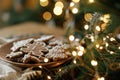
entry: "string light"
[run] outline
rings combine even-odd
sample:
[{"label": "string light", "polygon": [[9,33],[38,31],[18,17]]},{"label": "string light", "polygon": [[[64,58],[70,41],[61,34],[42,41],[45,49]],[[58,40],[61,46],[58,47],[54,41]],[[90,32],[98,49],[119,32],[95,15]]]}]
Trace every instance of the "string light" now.
[{"label": "string light", "polygon": [[47,0],[40,0],[40,4],[42,7],[46,7],[49,3],[49,1]]},{"label": "string light", "polygon": [[74,2],[70,2],[70,7],[76,6],[75,5],[75,3]]},{"label": "string light", "polygon": [[110,40],[111,41],[115,41],[115,38],[111,37]]},{"label": "string light", "polygon": [[83,46],[79,46],[75,48],[79,50],[81,51],[84,51],[84,47]]},{"label": "string light", "polygon": [[81,0],[72,0],[73,2],[77,3]]},{"label": "string light", "polygon": [[102,30],[100,28],[100,26],[96,26],[96,30],[98,31]]},{"label": "string light", "polygon": [[107,36],[105,37],[109,39],[111,37]]},{"label": "string light", "polygon": [[76,51],[73,51],[72,54],[74,56],[78,55],[77,54]]},{"label": "string light", "polygon": [[94,3],[94,0],[89,0],[90,3]]},{"label": "string light", "polygon": [[120,46],[117,48],[120,49]]},{"label": "string light", "polygon": [[55,3],[55,6],[59,6],[59,7],[63,8],[64,6],[63,2],[59,1]]},{"label": "string light", "polygon": [[48,62],[50,60],[48,58],[44,58],[44,62]]},{"label": "string light", "polygon": [[72,35],[70,35],[69,38],[70,41],[74,41],[75,37]]},{"label": "string light", "polygon": [[110,14],[106,14],[105,13],[104,18],[108,18],[106,19],[110,18]]},{"label": "string light", "polygon": [[89,28],[89,25],[85,25],[84,28],[86,30],[90,29]]},{"label": "string light", "polygon": [[47,78],[48,79],[50,80],[51,78],[52,77],[48,75]]},{"label": "string light", "polygon": [[105,78],[103,77],[101,77],[96,80],[105,80]]},{"label": "string light", "polygon": [[96,44],[96,48],[99,48],[101,46],[98,44]]},{"label": "string light", "polygon": [[107,38],[103,37],[103,41],[106,41],[106,39]]},{"label": "string light", "polygon": [[76,38],[75,41],[77,41],[77,42],[81,40],[78,38]]},{"label": "string light", "polygon": [[82,56],[83,55],[83,51],[79,51],[78,54],[78,56]]},{"label": "string light", "polygon": [[78,12],[78,8],[73,8],[72,11],[73,14],[77,14]]},{"label": "string light", "polygon": [[80,50],[83,51],[84,51],[84,47],[83,46],[79,46]]},{"label": "string light", "polygon": [[110,45],[107,43],[105,43],[106,47],[108,47]]},{"label": "string light", "polygon": [[94,42],[94,36],[91,36],[91,41]]},{"label": "string light", "polygon": [[104,31],[106,28],[108,24],[106,23],[102,23],[101,26],[102,31]]},{"label": "string light", "polygon": [[93,66],[97,66],[98,64],[99,63],[95,60],[91,60],[91,65]]},{"label": "string light", "polygon": [[98,48],[102,50],[103,48],[103,46],[101,46]]},{"label": "string light", "polygon": [[43,19],[48,20],[49,20],[53,17],[52,16],[50,12],[44,12],[43,15]]},{"label": "string light", "polygon": [[58,70],[59,72],[63,70],[61,69]]},{"label": "string light", "polygon": [[73,63],[76,64],[78,62],[75,60],[73,60]]},{"label": "string light", "polygon": [[100,17],[100,20],[104,22],[104,23],[108,23],[110,20],[110,14],[105,14],[104,16]]},{"label": "string light", "polygon": [[53,10],[54,14],[58,16],[62,14],[63,11],[61,7],[57,6],[55,6],[55,8]]},{"label": "string light", "polygon": [[40,0],[40,2],[46,2],[48,0]]},{"label": "string light", "polygon": [[114,52],[112,51],[110,51],[110,54],[114,54]]},{"label": "string light", "polygon": [[39,66],[39,68],[42,68],[42,66]]}]

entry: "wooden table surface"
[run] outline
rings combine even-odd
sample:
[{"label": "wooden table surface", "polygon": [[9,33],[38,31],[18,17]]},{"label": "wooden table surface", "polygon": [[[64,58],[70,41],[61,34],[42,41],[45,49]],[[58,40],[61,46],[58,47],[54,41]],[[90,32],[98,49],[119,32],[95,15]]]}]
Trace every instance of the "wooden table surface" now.
[{"label": "wooden table surface", "polygon": [[11,26],[10,26],[3,28],[0,29],[0,37],[8,37],[12,35],[15,36],[23,35],[24,34],[28,34],[41,33],[50,34],[57,35],[61,36],[59,35],[64,35],[65,34],[65,30],[60,28],[50,27],[44,24],[42,24],[34,22],[28,22],[19,24]]}]

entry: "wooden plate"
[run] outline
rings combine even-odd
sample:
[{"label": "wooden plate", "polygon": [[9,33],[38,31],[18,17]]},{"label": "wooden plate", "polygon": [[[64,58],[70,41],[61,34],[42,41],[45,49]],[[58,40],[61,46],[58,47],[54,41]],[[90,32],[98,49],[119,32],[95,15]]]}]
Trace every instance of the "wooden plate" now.
[{"label": "wooden plate", "polygon": [[13,46],[13,42],[16,42],[14,41],[9,43],[7,43],[0,47],[0,60],[4,61],[5,62],[9,63],[15,66],[23,68],[28,67],[34,67],[38,66],[49,67],[49,68],[58,66],[62,64],[71,60],[70,56],[68,59],[67,59],[54,62],[43,63],[31,64],[27,64],[15,62],[11,61],[6,58],[6,55],[10,53],[11,52],[10,48]]}]

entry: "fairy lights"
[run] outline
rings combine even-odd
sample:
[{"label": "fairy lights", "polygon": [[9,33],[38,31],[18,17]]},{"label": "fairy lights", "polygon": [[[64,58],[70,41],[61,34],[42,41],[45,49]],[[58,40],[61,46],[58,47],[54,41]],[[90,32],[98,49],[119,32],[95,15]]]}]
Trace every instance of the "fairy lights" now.
[{"label": "fairy lights", "polygon": [[85,25],[84,28],[86,30],[90,29],[89,28],[89,25]]},{"label": "fairy lights", "polygon": [[47,0],[40,0],[40,4],[42,7],[46,7],[49,3],[49,1]]},{"label": "fairy lights", "polygon": [[58,69],[59,72],[63,70],[62,69]]},{"label": "fairy lights", "polygon": [[89,0],[90,3],[94,3],[94,0]]},{"label": "fairy lights", "polygon": [[94,41],[94,36],[91,36],[91,41],[94,42],[95,40]]},{"label": "fairy lights", "polygon": [[75,60],[73,60],[73,63],[76,64],[78,62]]},{"label": "fairy lights", "polygon": [[78,12],[78,8],[73,8],[72,11],[73,14],[77,14]]},{"label": "fairy lights", "polygon": [[58,16],[62,14],[63,12],[64,5],[63,2],[59,1],[58,0],[55,4],[55,6],[53,10],[53,13]]},{"label": "fairy lights", "polygon": [[120,46],[117,48],[120,49]]},{"label": "fairy lights", "polygon": [[106,39],[107,38],[103,37],[103,41],[106,41]]},{"label": "fairy lights", "polygon": [[63,12],[61,7],[57,6],[53,9],[54,14],[58,16],[62,14],[62,12]]},{"label": "fairy lights", "polygon": [[62,8],[64,7],[64,4],[60,1],[59,1],[55,3],[55,6],[58,6]]},{"label": "fairy lights", "polygon": [[96,48],[99,48],[101,46],[98,44],[96,44]]},{"label": "fairy lights", "polygon": [[110,40],[111,41],[115,41],[115,38],[111,37]]},{"label": "fairy lights", "polygon": [[93,66],[97,66],[98,64],[99,63],[95,60],[91,60],[91,65]]},{"label": "fairy lights", "polygon": [[[70,53],[73,57],[74,58],[72,62],[75,64],[77,64],[80,57],[82,60],[82,56],[85,54],[83,53],[87,54],[87,48],[89,48],[89,46],[86,45],[88,44],[84,42],[86,41],[90,41],[89,44],[90,42],[90,47],[93,47],[93,46],[97,48],[97,51],[100,51],[101,49],[101,52],[105,50],[106,50],[110,53],[108,54],[113,54],[116,52],[108,50],[108,46],[110,46],[109,41],[109,40],[111,41],[115,41],[115,38],[110,36],[106,36],[102,38],[102,40],[97,37],[100,35],[98,34],[100,31],[104,31],[106,27],[105,28],[106,24],[110,21],[109,17],[110,19],[110,14],[106,14],[101,16],[101,17],[98,18],[101,23],[97,23],[97,19],[96,22],[96,24],[91,25],[94,17],[95,16],[91,13],[90,13],[85,16],[85,18],[86,22],[84,26],[84,28],[87,32],[87,30],[90,31],[83,36],[85,36],[83,40],[82,36],[81,38],[75,38],[78,36],[70,35],[68,38],[68,40],[70,44],[69,46],[71,47],[72,45],[71,53]],[[62,2],[64,2],[64,0],[54,0],[56,1],[54,6],[53,11],[54,15],[59,16],[63,14],[65,12],[62,12],[66,9],[66,5]],[[77,14],[79,11],[78,4],[76,4],[80,2],[80,0],[69,0],[72,2],[70,2],[67,10],[73,13],[73,14]],[[51,19],[52,17],[52,13],[48,12],[44,12],[43,15],[43,19],[46,20],[46,21]],[[49,4],[49,0],[40,0],[40,5],[44,7],[48,5]],[[92,66],[93,66],[96,68],[97,64],[98,66],[98,61],[93,58],[90,62]],[[104,77],[100,77],[98,76],[94,78],[97,80],[105,80],[105,78]],[[90,4],[95,2],[95,0],[88,0]],[[50,59],[46,58],[45,57],[44,62],[49,62],[49,60]],[[47,79],[49,79],[50,80],[52,76],[49,76],[48,74]],[[61,68],[56,70],[58,71],[58,72],[63,70]],[[120,49],[120,45],[119,47],[117,46],[118,49]],[[102,28],[101,25],[104,24],[104,25]],[[96,40],[98,40],[98,39],[100,40],[98,41],[96,43]],[[42,66],[39,66],[39,68],[42,68]],[[83,48],[84,43],[85,45]],[[77,46],[76,44],[77,42]],[[73,46],[74,44],[74,48]],[[86,38],[88,39],[85,39]],[[93,55],[94,57],[94,54]]]},{"label": "fairy lights", "polygon": [[73,2],[77,3],[81,0],[72,0]]},{"label": "fairy lights", "polygon": [[74,7],[75,5],[75,3],[74,2],[70,2],[70,7]]},{"label": "fairy lights", "polygon": [[42,68],[42,66],[39,66],[39,68]]},{"label": "fairy lights", "polygon": [[101,77],[96,80],[105,80],[105,78],[103,77]]},{"label": "fairy lights", "polygon": [[70,41],[74,41],[75,37],[72,35],[70,35],[69,38]]},{"label": "fairy lights", "polygon": [[72,54],[74,56],[78,55],[77,54],[76,51],[73,51]]},{"label": "fairy lights", "polygon": [[53,79],[51,77],[51,76],[48,75],[47,78],[49,80]]},{"label": "fairy lights", "polygon": [[114,54],[114,52],[112,51],[110,51],[110,54]]},{"label": "fairy lights", "polygon": [[40,0],[40,2],[46,2],[48,0]]},{"label": "fairy lights", "polygon": [[84,51],[84,47],[83,46],[79,46],[79,50]]},{"label": "fairy lights", "polygon": [[82,56],[84,54],[83,51],[79,51],[78,54],[78,56]]},{"label": "fairy lights", "polygon": [[107,47],[110,45],[106,42],[105,45]]},{"label": "fairy lights", "polygon": [[49,12],[44,12],[43,15],[43,19],[48,20],[50,20],[52,18],[52,14]]},{"label": "fairy lights", "polygon": [[107,14],[103,15],[101,18],[100,16],[100,20],[104,22],[104,23],[108,23],[110,20],[110,14]]},{"label": "fairy lights", "polygon": [[75,39],[76,43],[77,42],[81,40],[78,38]]},{"label": "fairy lights", "polygon": [[102,50],[103,48],[103,46],[100,46],[99,49]]},{"label": "fairy lights", "polygon": [[44,62],[48,63],[47,62],[50,60],[48,58],[44,58]]},{"label": "fairy lights", "polygon": [[96,26],[96,30],[99,31],[101,31],[100,26]]}]

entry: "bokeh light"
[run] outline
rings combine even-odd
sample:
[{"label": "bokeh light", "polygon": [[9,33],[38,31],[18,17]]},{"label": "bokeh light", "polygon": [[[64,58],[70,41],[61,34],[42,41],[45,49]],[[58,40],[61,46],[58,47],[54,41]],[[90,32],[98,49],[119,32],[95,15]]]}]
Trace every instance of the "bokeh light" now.
[{"label": "bokeh light", "polygon": [[72,11],[73,14],[77,14],[78,12],[78,8],[73,8]]},{"label": "bokeh light", "polygon": [[44,12],[43,15],[43,19],[46,20],[50,20],[52,18],[52,14],[49,12]]},{"label": "bokeh light", "polygon": [[59,6],[59,7],[63,8],[64,6],[63,2],[59,1],[55,3],[55,6]]},{"label": "bokeh light", "polygon": [[40,0],[40,4],[43,8],[44,7],[48,6],[49,2],[48,0]]},{"label": "bokeh light", "polygon": [[77,3],[81,0],[72,0],[73,2]]},{"label": "bokeh light", "polygon": [[54,6],[56,7],[53,9],[54,14],[58,16],[62,14],[62,12],[63,12],[61,7],[57,6]]}]

